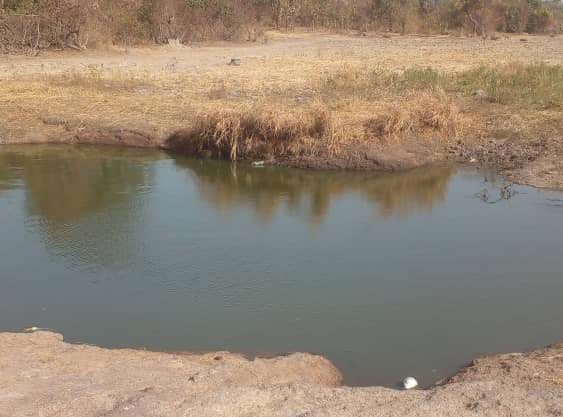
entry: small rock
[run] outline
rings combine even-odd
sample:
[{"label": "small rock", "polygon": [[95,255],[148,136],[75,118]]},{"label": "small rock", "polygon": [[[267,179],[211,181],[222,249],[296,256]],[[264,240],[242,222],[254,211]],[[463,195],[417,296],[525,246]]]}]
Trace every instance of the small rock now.
[{"label": "small rock", "polygon": [[477,402],[473,402],[466,404],[466,408],[470,410],[475,410],[479,407],[479,403]]},{"label": "small rock", "polygon": [[488,96],[485,90],[481,89],[478,89],[472,94],[474,98],[481,100],[486,100]]},{"label": "small rock", "polygon": [[69,120],[63,117],[47,115],[43,115],[39,117],[43,123],[47,125],[58,126],[64,126],[66,127],[70,125]]},{"label": "small rock", "polygon": [[240,66],[241,64],[241,59],[239,58],[232,58],[228,65],[235,66]]}]

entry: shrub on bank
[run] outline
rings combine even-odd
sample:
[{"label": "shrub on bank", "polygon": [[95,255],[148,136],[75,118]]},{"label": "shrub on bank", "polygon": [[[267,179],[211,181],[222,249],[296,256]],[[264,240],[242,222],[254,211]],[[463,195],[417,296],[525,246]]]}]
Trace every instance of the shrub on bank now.
[{"label": "shrub on bank", "polygon": [[191,128],[179,131],[172,135],[165,144],[165,148],[189,155],[231,160],[262,159],[275,156],[294,155],[300,154],[304,151],[309,152],[313,146],[305,145],[307,139],[321,140],[329,138],[331,131],[331,118],[325,109],[317,108],[305,113],[294,113],[282,114],[269,109],[257,109],[251,108],[240,111],[222,112],[198,115]]}]

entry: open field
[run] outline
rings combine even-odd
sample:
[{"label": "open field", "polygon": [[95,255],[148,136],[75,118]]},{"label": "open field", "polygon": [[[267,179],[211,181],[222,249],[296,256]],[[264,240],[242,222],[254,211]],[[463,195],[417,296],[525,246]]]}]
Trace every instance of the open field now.
[{"label": "open field", "polygon": [[[269,33],[263,44],[228,44],[72,53],[52,52],[36,57],[0,56],[0,140],[5,143],[61,142],[82,143],[110,143],[140,146],[156,146],[165,142],[168,147],[199,155],[238,159],[260,159],[303,167],[382,169],[406,168],[444,159],[495,165],[516,180],[539,186],[563,188],[563,143],[560,139],[563,90],[563,37],[515,35],[488,42],[477,38],[396,36],[359,36]],[[226,65],[233,58],[241,59],[241,66]]]}]

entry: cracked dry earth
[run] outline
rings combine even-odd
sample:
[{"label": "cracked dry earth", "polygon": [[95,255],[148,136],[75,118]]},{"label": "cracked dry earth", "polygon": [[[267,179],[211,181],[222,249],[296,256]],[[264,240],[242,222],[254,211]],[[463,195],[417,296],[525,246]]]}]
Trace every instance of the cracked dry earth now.
[{"label": "cracked dry earth", "polygon": [[329,361],[319,356],[299,353],[277,358],[248,360],[241,356],[225,352],[218,352],[198,355],[161,353],[138,350],[112,350],[89,346],[64,343],[62,335],[48,332],[30,333],[0,333],[0,417],[40,416],[45,417],[124,417],[229,416],[473,416],[563,416],[563,343],[529,353],[499,355],[478,359],[444,383],[427,390],[399,391],[381,387],[355,388],[341,386],[341,375]]}]

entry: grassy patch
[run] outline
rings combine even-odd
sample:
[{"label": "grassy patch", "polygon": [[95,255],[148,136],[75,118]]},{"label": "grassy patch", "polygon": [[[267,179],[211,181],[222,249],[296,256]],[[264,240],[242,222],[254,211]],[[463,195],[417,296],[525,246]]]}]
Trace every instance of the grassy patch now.
[{"label": "grassy patch", "polygon": [[540,108],[559,108],[563,106],[563,66],[558,65],[538,64],[525,65],[515,64],[496,68],[482,66],[478,68],[460,73],[453,76],[453,86],[455,90],[460,91],[467,95],[481,89],[486,91],[488,101],[508,105],[513,104],[528,105]]},{"label": "grassy patch", "polygon": [[372,100],[381,97],[390,97],[413,91],[442,90],[451,94],[459,93],[465,96],[471,96],[480,90],[485,93],[483,98],[490,102],[506,105],[524,105],[542,109],[563,107],[563,66],[540,63],[527,65],[513,64],[499,67],[483,66],[455,73],[444,73],[431,68],[413,67],[400,72],[395,72],[378,68],[363,70],[355,70],[347,69],[336,72],[323,79],[320,85],[320,93],[328,97],[334,97],[344,94],[352,95]]},{"label": "grassy patch", "polygon": [[59,74],[46,76],[44,79],[49,86],[56,87],[69,88],[106,93],[124,92],[133,91],[140,88],[145,88],[150,85],[148,77],[143,77],[143,74],[137,74],[128,72],[110,71],[105,71],[99,68],[88,68],[88,70],[83,72],[75,71],[71,71]]},{"label": "grassy patch", "polygon": [[367,99],[376,99],[380,97],[403,93],[412,90],[425,90],[441,88],[445,88],[448,83],[447,76],[431,68],[423,68],[415,67],[407,69],[401,72],[396,72],[377,67],[366,69],[356,69],[346,68],[335,72],[322,79],[320,84],[319,91],[322,95],[329,97],[341,96],[342,94],[351,95]]}]

